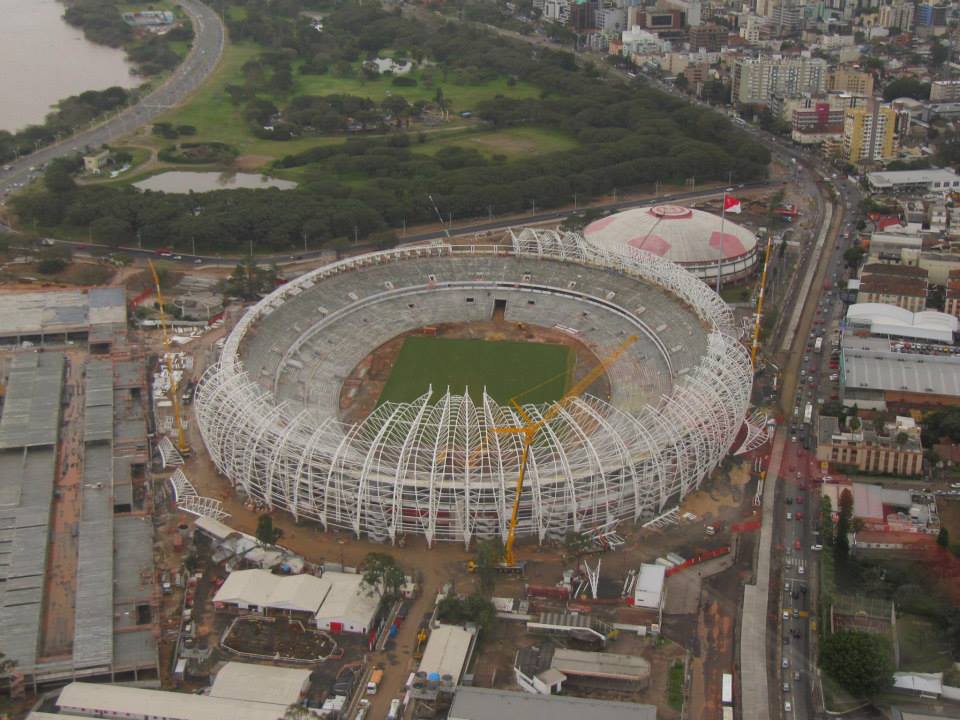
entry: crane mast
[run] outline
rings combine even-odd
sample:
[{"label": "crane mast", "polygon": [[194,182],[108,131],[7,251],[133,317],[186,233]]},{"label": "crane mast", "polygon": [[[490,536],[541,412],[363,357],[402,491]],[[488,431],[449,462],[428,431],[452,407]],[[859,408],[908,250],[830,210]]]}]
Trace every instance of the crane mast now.
[{"label": "crane mast", "polygon": [[519,511],[520,499],[523,487],[530,448],[541,428],[560,412],[567,403],[580,395],[608,369],[638,338],[631,335],[614,351],[603,359],[577,382],[558,400],[552,404],[538,421],[534,421],[523,409],[517,400],[522,394],[511,399],[511,403],[524,422],[523,426],[495,428],[496,433],[522,434],[522,446],[520,464],[515,490],[510,522],[508,528],[508,533],[504,548],[503,565],[509,568],[517,565],[514,550]]},{"label": "crane mast", "polygon": [[159,308],[163,347],[166,369],[170,379],[171,395],[177,439],[177,449],[181,455],[186,456],[190,453],[182,420],[179,395],[178,394],[178,384],[175,376],[172,357],[170,351],[170,342],[164,302],[158,274],[152,261],[147,261],[155,284]]}]

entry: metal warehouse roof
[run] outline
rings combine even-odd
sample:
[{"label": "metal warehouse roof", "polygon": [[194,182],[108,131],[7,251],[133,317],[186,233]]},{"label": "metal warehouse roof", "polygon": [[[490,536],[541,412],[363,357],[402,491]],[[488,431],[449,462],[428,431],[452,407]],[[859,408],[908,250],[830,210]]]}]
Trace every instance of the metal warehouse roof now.
[{"label": "metal warehouse roof", "polygon": [[36,446],[55,445],[57,441],[61,393],[65,356],[58,352],[27,352],[14,355],[9,371],[8,384],[0,426],[0,449]]},{"label": "metal warehouse roof", "polygon": [[274,704],[286,707],[297,702],[310,678],[311,673],[309,669],[286,668],[238,662],[228,662],[217,673],[209,692],[210,697]]},{"label": "metal warehouse roof", "polygon": [[887,171],[867,173],[868,183],[875,189],[884,189],[902,185],[928,184],[937,182],[960,186],[960,177],[950,169],[942,169],[933,168],[929,169],[895,171]]},{"label": "metal warehouse roof", "polygon": [[549,696],[510,691],[470,687],[462,687],[457,690],[448,716],[449,720],[503,720],[507,718],[514,720],[541,720],[545,717],[554,720],[656,720],[656,706],[563,696]]},{"label": "metal warehouse roof", "polygon": [[280,720],[286,708],[266,703],[256,703],[199,695],[104,684],[73,682],[61,691],[57,704],[66,712],[85,710],[84,715],[98,712],[117,717],[141,717],[146,715],[174,720]]},{"label": "metal warehouse roof", "polygon": [[0,336],[12,336],[50,334],[86,331],[92,325],[121,324],[126,323],[126,307],[122,288],[93,288],[88,291],[62,290],[32,293],[11,293],[0,296]]},{"label": "metal warehouse roof", "polygon": [[857,338],[844,344],[843,365],[845,387],[866,389],[960,396],[960,358],[954,356],[911,354],[869,349],[858,349],[861,339]]}]

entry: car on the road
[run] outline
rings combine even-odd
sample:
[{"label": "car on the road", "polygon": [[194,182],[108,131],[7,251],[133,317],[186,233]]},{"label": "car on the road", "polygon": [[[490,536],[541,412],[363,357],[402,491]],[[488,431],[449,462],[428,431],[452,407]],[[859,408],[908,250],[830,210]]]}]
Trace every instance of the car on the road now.
[{"label": "car on the road", "polygon": [[786,515],[786,520],[788,520],[789,521],[793,519],[793,515],[792,512],[787,512]]},{"label": "car on the road", "polygon": [[788,713],[792,711],[792,706],[790,701],[785,701],[784,704],[784,712],[788,712]]},{"label": "car on the road", "polygon": [[203,263],[203,259],[201,258],[197,258],[193,260],[194,264],[201,264]]},{"label": "car on the road", "polygon": [[789,658],[784,657],[781,664],[783,669],[789,668],[790,664]]},{"label": "car on the road", "polygon": [[796,538],[794,542],[794,549],[799,550],[801,549],[801,542],[799,538]]},{"label": "car on the road", "polygon": [[784,610],[783,613],[783,620],[789,621],[788,620],[790,619],[790,615],[788,610]]},{"label": "car on the road", "polygon": [[793,500],[791,497],[787,497],[786,499],[786,503],[787,505],[791,505],[793,504]]},{"label": "car on the road", "polygon": [[793,676],[795,681],[799,681],[801,679],[801,675],[799,671],[794,671],[794,675]]},{"label": "car on the road", "polygon": [[798,495],[795,499],[796,504],[800,505],[803,504],[804,500],[803,496]]},{"label": "car on the road", "polygon": [[782,644],[785,645],[789,644],[789,636],[790,635],[784,634],[782,638]]},{"label": "car on the road", "polygon": [[801,511],[797,511],[795,515],[797,521],[802,521],[804,516],[803,512]]},{"label": "car on the road", "polygon": [[790,686],[789,682],[783,682],[782,687],[784,693],[789,692],[790,688]]},{"label": "car on the road", "polygon": [[811,550],[817,552],[822,551],[823,547],[822,544],[814,544],[812,545],[811,546]]}]

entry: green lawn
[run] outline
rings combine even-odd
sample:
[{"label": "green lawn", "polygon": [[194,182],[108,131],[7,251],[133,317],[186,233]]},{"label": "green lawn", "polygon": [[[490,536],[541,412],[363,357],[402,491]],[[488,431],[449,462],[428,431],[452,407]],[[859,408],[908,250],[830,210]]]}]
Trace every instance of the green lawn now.
[{"label": "green lawn", "polygon": [[467,387],[474,402],[480,402],[483,388],[498,402],[505,403],[518,394],[520,403],[543,403],[560,399],[567,387],[575,359],[574,353],[565,346],[553,344],[439,338],[416,336],[405,340],[388,381],[378,402],[410,402],[423,394],[431,384],[435,392],[444,392],[449,385],[452,393],[462,394]]},{"label": "green lawn", "polygon": [[454,146],[475,149],[487,156],[503,155],[510,159],[514,158],[552,153],[568,150],[577,146],[577,141],[565,133],[555,129],[532,127],[521,127],[498,130],[460,130],[456,132],[429,134],[426,142],[422,144],[414,143],[410,147],[413,152],[433,155],[443,148]]},{"label": "green lawn", "polygon": [[906,614],[900,614],[897,618],[897,632],[900,649],[900,669],[904,671],[921,672],[939,672],[951,668],[950,645],[941,627],[922,616]]},{"label": "green lawn", "polygon": [[[261,140],[249,133],[243,118],[243,109],[231,102],[225,90],[227,85],[243,83],[242,67],[245,62],[258,56],[263,50],[253,42],[226,44],[221,64],[204,86],[186,104],[159,117],[158,121],[196,126],[198,134],[189,141],[217,141],[227,143],[237,148],[240,154],[279,157],[300,152],[314,146],[344,141],[345,136],[305,137],[290,141]],[[505,77],[479,85],[457,85],[452,82],[442,82],[442,72],[434,68],[435,82],[431,87],[394,87],[389,77],[366,80],[361,77],[358,64],[355,77],[337,77],[329,73],[324,75],[304,75],[294,72],[295,87],[288,97],[265,97],[281,108],[294,96],[302,94],[352,94],[380,102],[390,94],[402,95],[412,103],[420,99],[434,100],[437,86],[442,86],[446,101],[454,113],[470,110],[477,101],[499,95],[518,98],[538,96],[538,87],[522,82],[510,86]],[[489,153],[516,154],[526,152],[547,152],[574,146],[574,141],[560,133],[529,128],[526,137],[519,135],[506,142],[502,151],[490,146]],[[449,126],[459,129],[457,124],[466,124],[453,114]],[[163,146],[164,141],[157,139],[157,147]],[[481,138],[476,140],[482,146],[486,142]]]},{"label": "green lawn", "polygon": [[[318,95],[345,94],[368,98],[378,103],[392,95],[401,95],[411,103],[421,100],[431,101],[435,99],[438,87],[442,88],[444,97],[451,113],[469,112],[478,101],[492,98],[498,95],[514,98],[526,98],[539,96],[539,89],[535,86],[519,81],[511,87],[505,77],[481,84],[472,85],[468,84],[460,85],[454,83],[451,76],[444,83],[440,69],[415,70],[406,76],[421,80],[416,87],[393,86],[393,76],[381,76],[371,80],[364,77],[357,67],[352,77],[339,77],[329,72],[323,75],[306,75],[294,74],[295,88],[293,95],[302,94]],[[432,85],[424,85],[422,79],[424,72],[433,73]]]}]

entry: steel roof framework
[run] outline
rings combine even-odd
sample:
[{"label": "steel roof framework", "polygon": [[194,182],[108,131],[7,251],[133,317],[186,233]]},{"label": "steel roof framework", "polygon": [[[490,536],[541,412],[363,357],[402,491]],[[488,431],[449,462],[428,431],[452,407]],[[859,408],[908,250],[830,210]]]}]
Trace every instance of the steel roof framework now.
[{"label": "steel roof framework", "polygon": [[[467,395],[427,392],[411,403],[383,403],[361,422],[349,425],[280,403],[246,373],[239,345],[247,332],[284,303],[328,277],[370,264],[406,261],[425,255],[501,256],[505,258],[548,258],[624,274],[660,287],[689,306],[708,327],[706,351],[687,372],[675,374],[672,393],[630,414],[592,395],[574,399],[544,425],[531,450],[517,533],[543,540],[661,513],[670,499],[693,491],[728,451],[743,423],[752,383],[751,365],[729,308],[710,288],[679,266],[645,252],[623,257],[592,247],[577,234],[526,229],[513,234],[513,247],[444,245],[398,249],[345,260],[315,270],[275,290],[243,317],[226,341],[220,361],[206,372],[196,394],[195,407],[201,434],[219,470],[246,494],[301,518],[390,541],[405,533],[423,534],[429,543],[506,535],[521,450],[520,437],[491,432],[493,428],[521,424],[517,412],[485,395],[476,403]],[[535,421],[541,418],[550,405],[526,405],[523,410]],[[660,338],[651,338],[664,353]]]}]

